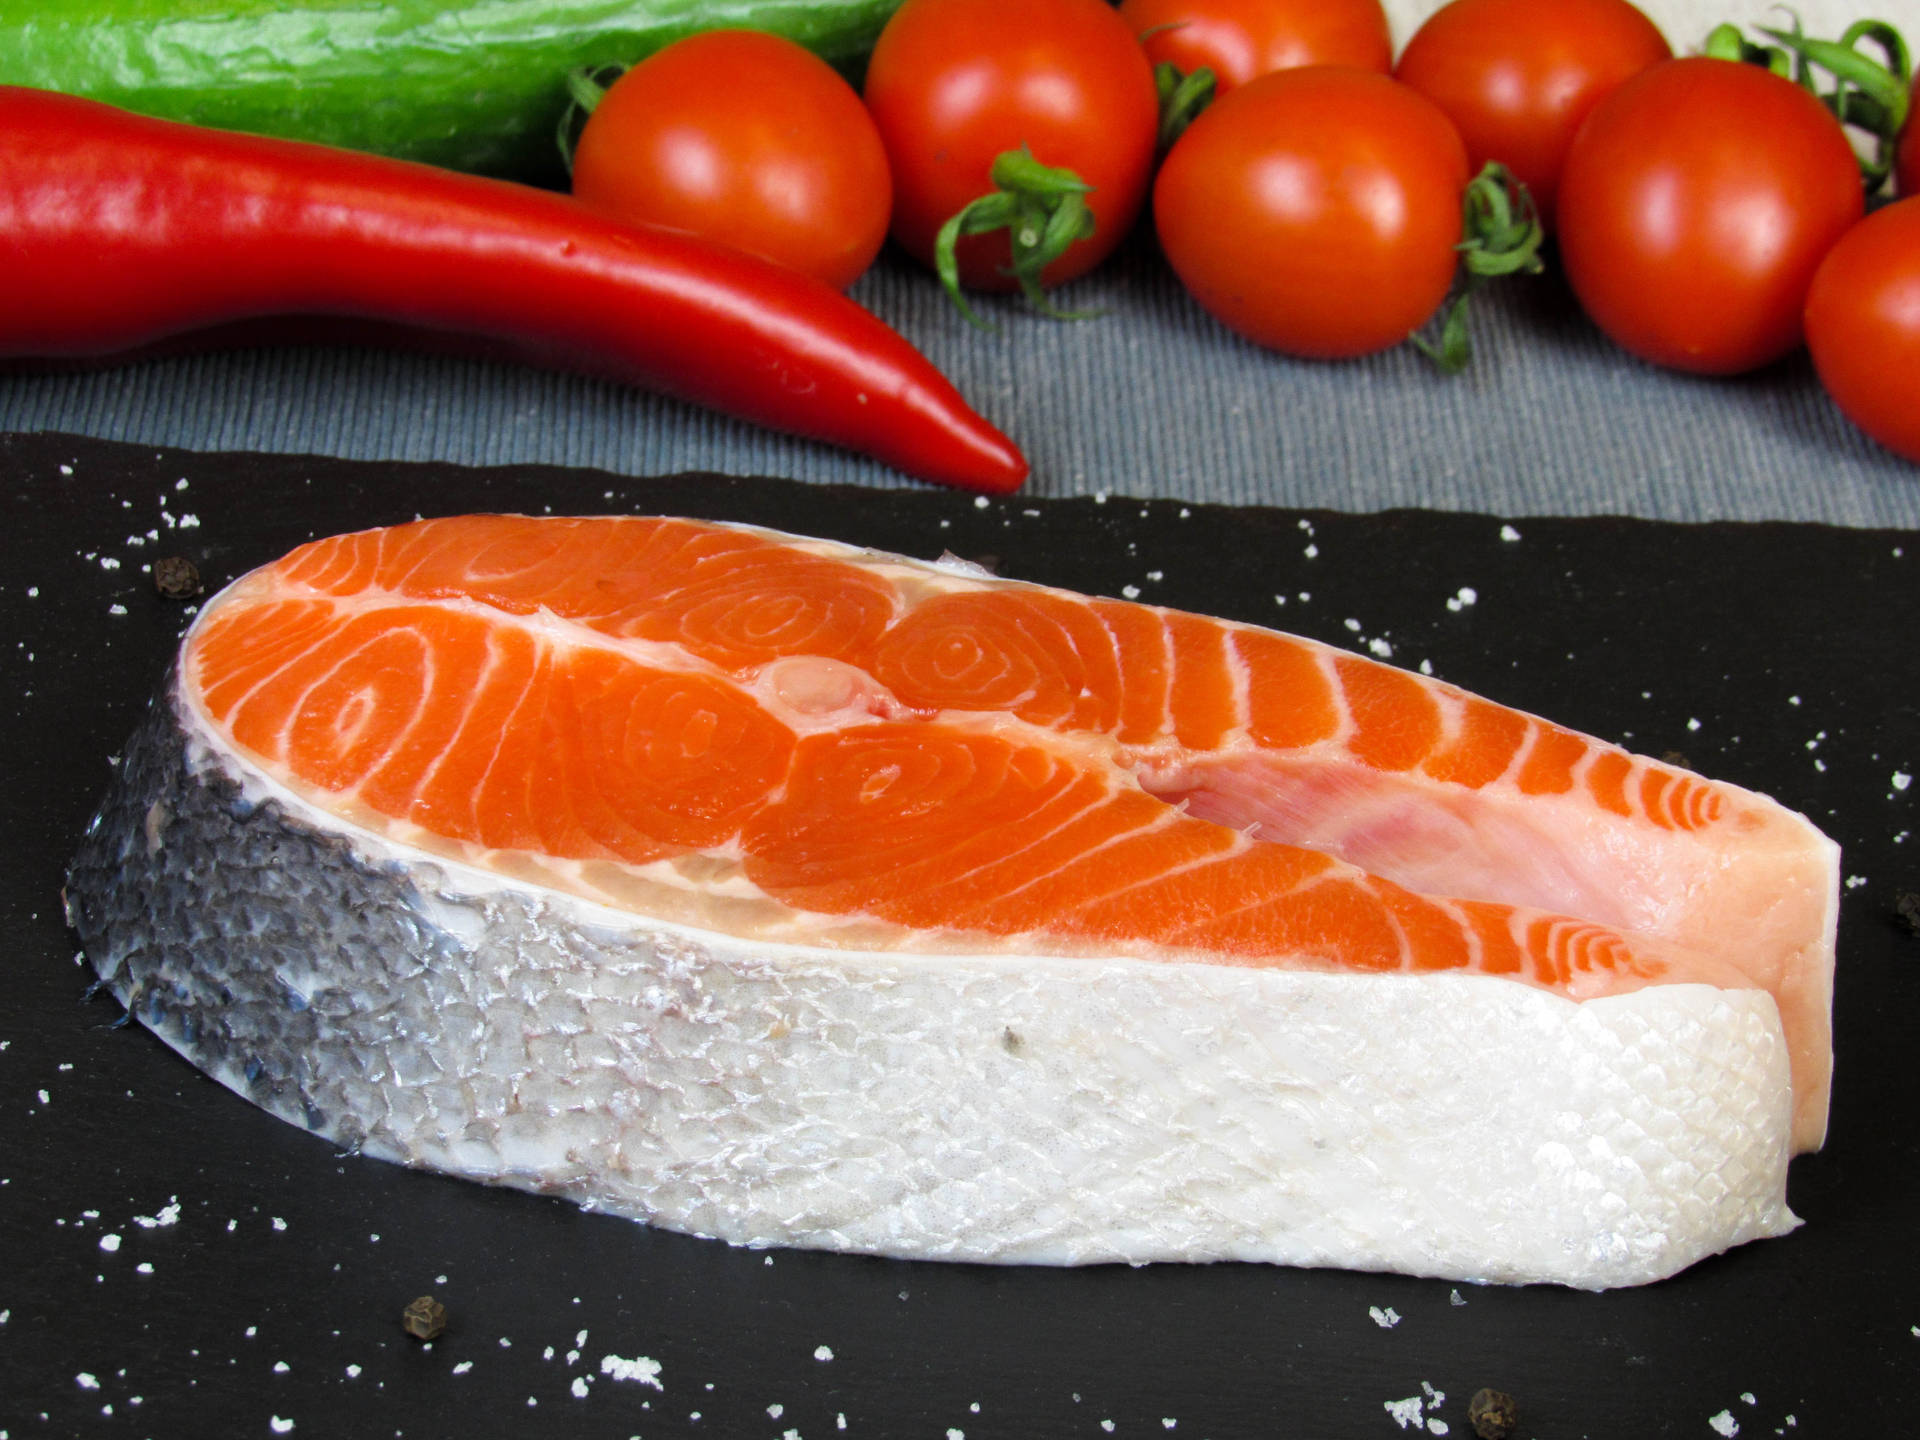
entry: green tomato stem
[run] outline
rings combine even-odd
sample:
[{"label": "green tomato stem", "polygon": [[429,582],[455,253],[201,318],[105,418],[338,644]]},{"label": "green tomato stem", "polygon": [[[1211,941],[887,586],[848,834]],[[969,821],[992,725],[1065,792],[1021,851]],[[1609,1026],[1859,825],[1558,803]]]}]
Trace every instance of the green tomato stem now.
[{"label": "green tomato stem", "polygon": [[[1747,43],[1733,24],[1720,25],[1709,36],[1704,53],[1720,58],[1763,64],[1777,74],[1795,81],[1821,100],[1842,124],[1861,130],[1874,138],[1872,154],[1859,157],[1863,181],[1869,195],[1878,190],[1891,172],[1895,149],[1909,118],[1912,63],[1910,50],[1900,31],[1889,22],[1870,18],[1853,23],[1836,41],[1804,35],[1798,16],[1789,11],[1793,21],[1791,30],[1755,25],[1755,31],[1779,43],[1776,47]],[[1859,50],[1862,42],[1871,42],[1885,58],[1879,61]],[[1832,89],[1823,90],[1819,82],[1820,71],[1832,79]]]},{"label": "green tomato stem", "polygon": [[1461,373],[1471,361],[1471,344],[1467,321],[1471,297],[1491,278],[1518,273],[1538,273],[1544,266],[1539,254],[1545,231],[1530,192],[1505,166],[1490,161],[1468,185],[1462,199],[1462,239],[1456,247],[1461,259],[1462,274],[1453,299],[1443,307],[1437,345],[1416,334],[1408,338],[1445,376]]},{"label": "green tomato stem", "polygon": [[574,164],[574,154],[580,132],[611,86],[627,70],[625,66],[611,65],[596,67],[578,67],[567,72],[563,80],[569,100],[557,123],[555,139],[567,173],[571,177]]},{"label": "green tomato stem", "polygon": [[1184,74],[1173,63],[1162,61],[1155,66],[1154,74],[1159,101],[1158,152],[1164,156],[1191,123],[1213,102],[1217,88],[1216,77],[1210,68],[1203,66]]},{"label": "green tomato stem", "polygon": [[1024,145],[996,156],[989,173],[996,189],[973,200],[947,220],[936,235],[934,255],[936,273],[951,300],[969,322],[983,329],[994,328],[975,313],[961,293],[956,243],[963,236],[1008,230],[1013,263],[1007,268],[1031,306],[1053,319],[1085,319],[1090,312],[1065,311],[1051,304],[1041,283],[1041,274],[1075,242],[1094,234],[1095,218],[1084,197],[1093,189],[1070,170],[1042,165]]}]

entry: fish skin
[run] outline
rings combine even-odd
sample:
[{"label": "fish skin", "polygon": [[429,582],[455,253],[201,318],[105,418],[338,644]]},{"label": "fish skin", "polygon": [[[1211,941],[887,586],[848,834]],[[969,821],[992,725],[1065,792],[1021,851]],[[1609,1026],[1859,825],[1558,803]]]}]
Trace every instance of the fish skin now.
[{"label": "fish skin", "polygon": [[1006,1263],[1255,1260],[1595,1289],[1655,1281],[1726,1247],[1788,1231],[1789,1061],[1772,999],[1762,991],[1665,984],[1589,1001],[1476,975],[1366,976],[1106,958],[879,954],[744,941],[645,919],[415,851],[320,813],[220,744],[170,682],[133,738],[68,876],[68,916],[97,972],[134,1015],[192,1062],[275,1115],[370,1156],[540,1192],[731,1243]]}]

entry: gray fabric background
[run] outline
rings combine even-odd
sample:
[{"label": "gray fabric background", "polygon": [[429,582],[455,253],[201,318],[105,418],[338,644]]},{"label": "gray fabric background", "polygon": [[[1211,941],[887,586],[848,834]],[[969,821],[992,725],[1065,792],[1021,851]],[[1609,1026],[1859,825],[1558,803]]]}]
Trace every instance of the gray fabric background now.
[{"label": "gray fabric background", "polygon": [[[997,330],[978,332],[953,313],[931,277],[890,251],[852,292],[934,358],[972,401],[1028,451],[1033,496],[1117,494],[1362,510],[1415,506],[1519,515],[1617,513],[1681,520],[1773,518],[1920,529],[1920,468],[1877,448],[1831,408],[1803,354],[1751,377],[1711,381],[1657,371],[1612,348],[1582,317],[1556,274],[1520,280],[1477,300],[1477,359],[1465,377],[1443,380],[1409,347],[1348,364],[1297,362],[1236,339],[1187,300],[1142,230],[1098,273],[1061,292],[1063,304],[1105,312],[1081,323],[1054,323],[989,300]],[[50,429],[154,444],[472,463],[549,462],[640,474],[702,469],[889,487],[912,483],[872,462],[605,383],[499,364],[355,349],[287,348],[197,356],[83,375],[0,377],[0,430]]]}]

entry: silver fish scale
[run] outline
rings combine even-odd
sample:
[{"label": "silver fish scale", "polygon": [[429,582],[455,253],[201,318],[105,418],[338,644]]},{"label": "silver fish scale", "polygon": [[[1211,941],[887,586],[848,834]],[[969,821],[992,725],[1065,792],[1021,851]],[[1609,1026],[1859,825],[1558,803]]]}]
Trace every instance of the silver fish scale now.
[{"label": "silver fish scale", "polygon": [[1784,1198],[1791,1099],[1785,1045],[1770,997],[1673,985],[1586,1004],[1483,976],[1359,976],[1129,960],[871,954],[758,943],[646,921],[416,855],[282,804],[163,699],[140,728],[69,876],[68,913],[94,967],[131,1013],[199,1067],[277,1115],[375,1157],[549,1193],[675,1229],[749,1245],[797,1245],[900,1256],[1039,1263],[1244,1259],[1594,1288],[1655,1280],[1719,1249],[1793,1228]]}]

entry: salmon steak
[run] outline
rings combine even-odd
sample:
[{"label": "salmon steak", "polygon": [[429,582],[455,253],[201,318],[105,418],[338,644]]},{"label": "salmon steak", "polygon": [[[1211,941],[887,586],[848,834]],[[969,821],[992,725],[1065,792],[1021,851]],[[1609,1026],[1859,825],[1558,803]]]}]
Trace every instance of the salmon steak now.
[{"label": "salmon steak", "polygon": [[198,614],[69,871],[66,913],[102,983],[145,1025],[207,1073],[276,1115],[369,1156],[531,1190],[730,1243],[1012,1264],[1246,1260],[1597,1288],[1655,1281],[1732,1245],[1788,1232],[1787,1164],[1825,1134],[1839,850],[1780,804],[1377,661],[1262,628],[743,526],[660,517],[434,519],[315,541],[231,584]]}]

